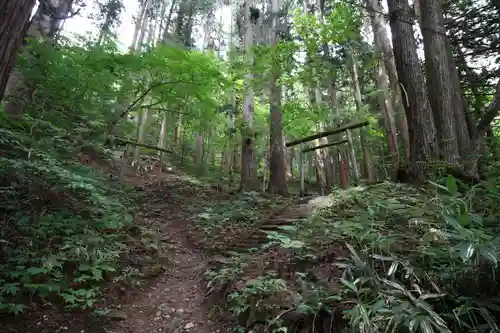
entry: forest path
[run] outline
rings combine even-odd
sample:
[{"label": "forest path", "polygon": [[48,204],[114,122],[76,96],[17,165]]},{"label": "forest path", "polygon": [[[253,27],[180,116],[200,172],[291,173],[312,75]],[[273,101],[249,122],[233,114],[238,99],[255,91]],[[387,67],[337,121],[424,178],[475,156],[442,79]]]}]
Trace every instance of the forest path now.
[{"label": "forest path", "polygon": [[[221,322],[214,323],[209,320],[209,306],[206,302],[206,290],[204,286],[204,273],[215,258],[200,248],[195,248],[189,239],[189,235],[195,222],[193,211],[221,199],[229,199],[227,195],[188,181],[184,175],[175,173],[169,174],[161,174],[154,175],[153,184],[148,184],[148,180],[142,177],[128,178],[128,182],[143,190],[143,205],[141,209],[147,228],[156,230],[160,241],[157,261],[161,264],[163,271],[155,276],[150,286],[129,293],[117,310],[119,321],[109,321],[105,329],[107,333],[181,333],[185,332],[214,333],[230,332],[230,328],[224,327]],[[267,243],[267,231],[275,230],[284,225],[292,224],[311,215],[315,209],[326,204],[328,196],[308,198],[294,203],[261,223],[258,231],[231,251],[241,252],[253,247],[259,247]]]},{"label": "forest path", "polygon": [[192,207],[217,199],[217,193],[211,189],[190,183],[182,174],[157,174],[152,184],[147,184],[147,179],[138,177],[126,179],[142,191],[143,204],[141,209],[146,227],[156,231],[159,239],[158,256],[150,267],[152,275],[148,286],[130,292],[114,312],[118,320],[111,320],[104,326],[107,333],[176,333],[187,332],[210,333],[221,332],[221,328],[217,328],[208,320],[203,283],[204,273],[207,267],[208,259],[201,249],[194,248],[188,240],[187,236],[192,225]]},{"label": "forest path", "polygon": [[[137,175],[130,169],[123,173],[122,181],[136,188],[141,203],[133,227],[152,234],[156,241],[157,251],[151,252],[140,242],[134,241],[126,260],[131,267],[139,269],[141,274],[131,273],[133,284],[124,285],[119,282],[107,286],[106,295],[98,307],[110,311],[102,316],[92,316],[89,311],[66,311],[56,307],[39,308],[39,311],[27,313],[19,320],[9,323],[0,329],[0,332],[41,333],[219,333],[231,332],[234,326],[231,320],[227,321],[220,317],[212,323],[209,316],[212,306],[204,277],[204,273],[218,261],[217,257],[232,255],[224,252],[213,253],[202,246],[195,246],[192,240],[197,238],[196,219],[200,211],[221,203],[235,200],[235,196],[215,190],[213,186],[201,183],[180,172],[163,173],[157,172],[144,176]],[[326,197],[316,197],[293,203],[260,222],[256,233],[249,235],[245,235],[234,244],[238,252],[247,252],[249,247],[260,247],[268,242],[266,231],[275,229],[282,225],[291,224],[308,216],[319,206],[326,202]]]}]

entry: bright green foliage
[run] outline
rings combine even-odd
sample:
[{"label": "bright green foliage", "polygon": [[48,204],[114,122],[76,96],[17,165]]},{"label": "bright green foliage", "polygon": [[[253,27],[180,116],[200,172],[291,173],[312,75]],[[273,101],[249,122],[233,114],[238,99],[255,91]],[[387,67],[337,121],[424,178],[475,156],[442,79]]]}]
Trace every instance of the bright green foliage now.
[{"label": "bright green foliage", "polygon": [[[330,226],[331,234],[329,242],[334,238],[338,242],[346,242],[347,250],[342,260],[335,265],[344,272],[345,280],[341,291],[342,301],[355,306],[347,312],[352,327],[364,327],[376,332],[392,329],[425,332],[453,332],[488,331],[497,329],[493,318],[498,315],[498,302],[492,297],[496,278],[491,270],[496,270],[499,254],[499,244],[495,232],[498,221],[492,214],[486,219],[470,210],[470,198],[458,196],[456,181],[448,177],[446,190],[453,196],[437,196],[431,202],[430,197],[404,187],[380,185],[369,191],[354,193],[331,206],[336,209],[343,208],[354,213],[358,204],[367,202],[367,214],[352,216],[349,221],[335,222],[337,212],[330,209],[323,222]],[[384,200],[378,199],[387,194],[391,195]],[[498,193],[491,194],[498,199]]]},{"label": "bright green foliage", "polygon": [[[358,5],[343,1],[329,2],[322,20],[315,14],[294,13],[292,40],[279,42],[276,54],[261,42],[253,48],[254,64],[246,64],[243,53],[232,49],[226,62],[213,53],[159,45],[139,55],[121,54],[109,39],[99,48],[85,39],[80,47],[60,39],[57,46],[34,42],[29,44],[30,57],[16,63],[29,87],[22,119],[10,119],[0,114],[0,211],[4,221],[0,228],[0,312],[22,313],[28,300],[65,304],[73,308],[92,308],[100,298],[103,281],[134,281],[138,269],[119,265],[121,258],[128,253],[123,240],[132,221],[132,196],[94,168],[77,163],[78,154],[88,154],[103,169],[112,168],[111,151],[102,146],[109,134],[135,141],[137,129],[136,119],[144,109],[152,116],[146,126],[145,143],[156,147],[159,139],[159,122],[167,114],[167,148],[174,151],[168,161],[189,171],[217,174],[216,186],[230,177],[222,165],[229,152],[238,151],[245,129],[242,118],[245,75],[253,73],[252,87],[255,93],[253,126],[256,163],[260,176],[269,174],[265,159],[269,149],[269,80],[273,64],[279,68],[278,86],[286,88],[282,97],[283,129],[286,140],[315,133],[320,122],[329,127],[355,119],[370,119],[367,142],[380,169],[384,166],[386,134],[376,123],[380,115],[379,95],[389,93],[376,89],[373,79],[379,57],[370,45],[361,40],[362,14]],[[268,232],[266,245],[224,259],[206,274],[210,291],[224,290],[226,304],[240,320],[240,331],[260,325],[263,331],[284,332],[298,321],[309,328],[329,312],[342,312],[350,323],[341,328],[356,332],[495,332],[500,303],[490,296],[497,293],[498,234],[498,163],[490,163],[491,184],[470,189],[466,196],[454,178],[448,178],[425,193],[401,185],[384,184],[332,194],[331,205],[312,218]],[[197,229],[206,237],[205,244],[222,251],[236,247],[261,226],[268,214],[280,208],[284,198],[269,198],[253,192],[231,197],[196,213]],[[363,99],[360,111],[353,101],[350,51],[357,56]],[[338,104],[334,110],[325,88],[318,106],[312,90],[319,84],[324,88],[335,87]],[[203,135],[203,161],[195,163],[195,138]],[[479,111],[490,99],[491,88],[473,98]],[[151,236],[144,248],[157,251],[159,240]],[[362,154],[358,136],[354,135],[357,158]],[[234,132],[230,132],[232,115],[236,116]],[[213,6],[207,2],[201,5],[203,12]],[[173,144],[174,128],[181,134]],[[152,152],[141,148],[141,154]],[[142,229],[141,237],[149,233]]]},{"label": "bright green foliage", "polygon": [[[244,327],[256,329],[263,322],[275,329],[293,331],[299,317],[301,322],[330,321],[325,312],[344,308],[344,315],[348,322],[345,328],[336,326],[335,330],[382,332],[390,331],[405,332],[489,332],[497,329],[495,319],[499,313],[496,279],[500,245],[496,233],[499,215],[489,214],[484,218],[472,210],[471,204],[477,201],[472,193],[479,193],[484,200],[483,211],[493,212],[500,196],[498,188],[476,188],[465,196],[458,191],[459,186],[453,177],[444,180],[445,185],[436,184],[422,192],[407,186],[386,183],[335,193],[331,196],[331,204],[309,219],[268,234],[269,243],[262,247],[269,254],[261,254],[257,267],[255,256],[243,255],[234,258],[209,274],[212,288],[223,286],[232,291],[227,297],[227,304],[234,313],[245,320]],[[244,287],[238,286],[239,280],[251,273],[253,280],[245,279]],[[291,273],[276,272],[276,261]],[[436,187],[442,193],[437,196]],[[295,313],[290,318],[286,313]]]},{"label": "bright green foliage", "polygon": [[[0,262],[0,311],[19,313],[24,309],[23,298],[28,295],[36,300],[54,301],[56,295],[71,307],[91,307],[99,298],[99,285],[109,274],[118,271],[117,262],[125,248],[120,230],[132,223],[131,213],[126,207],[130,205],[123,190],[111,187],[106,178],[87,167],[73,162],[70,154],[75,151],[74,147],[68,147],[69,142],[60,136],[63,129],[54,126],[48,131],[50,124],[44,123],[45,132],[38,132],[40,139],[34,142],[31,133],[41,123],[30,120],[16,121],[12,125],[3,115],[0,148],[2,155],[0,159],[0,170],[2,174],[1,200],[0,209],[4,217],[4,222],[0,236],[0,250],[3,258]],[[104,230],[115,230],[111,234]]]},{"label": "bright green foliage", "polygon": [[[112,183],[101,173],[78,162],[80,152],[105,168],[113,167],[111,152],[102,147],[108,128],[127,107],[133,115],[137,111],[129,107],[135,98],[139,100],[138,106],[147,103],[163,106],[167,111],[186,110],[191,118],[190,125],[194,131],[225,118],[217,113],[217,99],[227,83],[221,73],[222,63],[215,57],[198,52],[190,52],[177,48],[159,48],[152,52],[139,56],[119,54],[110,44],[104,47],[64,45],[56,49],[46,44],[30,43],[30,52],[37,55],[36,59],[20,60],[18,65],[30,87],[34,87],[29,100],[24,101],[25,113],[22,119],[9,119],[1,113],[0,168],[2,176],[0,209],[4,222],[0,235],[0,312],[23,312],[25,296],[46,302],[62,302],[71,307],[91,308],[100,297],[100,284],[112,276],[120,279],[119,257],[125,253],[124,232],[132,222],[132,212],[126,207],[133,207],[126,192]],[[134,124],[124,115],[119,122],[119,130],[124,137],[134,138]]]}]

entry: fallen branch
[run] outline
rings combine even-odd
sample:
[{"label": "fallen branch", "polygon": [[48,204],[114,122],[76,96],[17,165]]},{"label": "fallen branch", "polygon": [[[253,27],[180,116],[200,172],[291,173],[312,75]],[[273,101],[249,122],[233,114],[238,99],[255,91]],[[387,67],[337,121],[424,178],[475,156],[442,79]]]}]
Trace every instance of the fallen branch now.
[{"label": "fallen branch", "polygon": [[354,129],[366,126],[370,123],[366,120],[362,121],[359,121],[346,124],[333,129],[318,133],[296,140],[286,143],[286,147],[294,146],[298,144],[308,142],[320,138],[337,134],[345,131],[350,129]]},{"label": "fallen branch", "polygon": [[115,138],[115,140],[124,144],[129,144],[135,146],[143,147],[146,148],[163,152],[173,154],[174,152],[170,150],[165,149],[149,145],[135,142],[121,138]]}]

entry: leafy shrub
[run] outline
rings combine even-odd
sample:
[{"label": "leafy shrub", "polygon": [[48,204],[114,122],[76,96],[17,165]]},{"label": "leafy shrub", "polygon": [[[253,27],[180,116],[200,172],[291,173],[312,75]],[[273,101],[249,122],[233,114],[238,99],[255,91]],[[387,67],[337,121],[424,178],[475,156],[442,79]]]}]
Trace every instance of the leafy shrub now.
[{"label": "leafy shrub", "polygon": [[232,244],[236,244],[240,241],[247,237],[249,233],[258,229],[263,221],[268,217],[288,205],[290,200],[284,200],[284,198],[271,196],[268,197],[256,192],[241,193],[230,199],[217,201],[217,204],[209,207],[204,207],[202,212],[197,214],[197,228],[204,233],[211,243],[206,246],[213,246],[222,248],[226,248]]},{"label": "leafy shrub", "polygon": [[[383,186],[388,195],[380,197],[380,190],[374,190],[369,196],[366,213],[355,216],[346,221],[331,220],[327,222],[336,243],[344,243],[348,250],[342,258],[334,258],[332,264],[341,270],[341,287],[338,294],[349,309],[345,312],[353,331],[384,332],[388,331],[409,332],[484,332],[498,329],[496,319],[500,308],[498,303],[497,270],[500,246],[500,239],[490,227],[498,223],[493,215],[483,217],[473,212],[470,196],[460,196],[454,179],[450,177],[444,189],[451,195],[437,195],[433,198],[419,192],[410,196],[400,189]],[[331,212],[338,207],[334,205],[324,212],[323,219],[340,214]]]},{"label": "leafy shrub", "polygon": [[[472,189],[464,195],[459,194],[456,182],[451,176],[445,182],[445,186],[435,184],[426,190],[418,190],[404,185],[387,183],[337,192],[331,196],[331,205],[319,211],[317,215],[292,227],[269,233],[269,243],[262,247],[268,254],[258,253],[259,257],[241,257],[238,261],[241,269],[225,276],[227,283],[232,279],[233,286],[226,301],[232,313],[254,318],[244,323],[244,328],[255,330],[255,325],[263,323],[277,331],[292,330],[319,322],[330,322],[340,308],[347,322],[334,329],[357,332],[496,332],[500,307],[497,275],[500,244],[497,230],[498,216],[493,214],[497,190],[480,186]],[[285,304],[268,295],[293,294],[292,300]],[[253,274],[252,282],[237,283],[256,270],[254,262],[260,262],[261,271]],[[478,205],[473,193],[481,193],[482,216],[473,209]],[[289,265],[288,274],[275,272],[277,264],[279,270]],[[287,253],[288,260],[276,255],[281,251]],[[219,272],[235,266],[227,263]]]},{"label": "leafy shrub", "polygon": [[5,120],[0,131],[0,211],[4,217],[0,233],[0,312],[20,313],[26,308],[26,303],[39,300],[52,303],[62,301],[70,307],[90,308],[100,299],[100,284],[109,274],[118,271],[118,259],[125,249],[120,231],[133,221],[127,208],[130,204],[125,192],[111,185],[105,177],[91,168],[77,163],[76,159],[78,148],[65,138],[67,131],[44,122],[44,133],[38,133],[40,140],[33,140],[31,128],[43,126],[40,122],[27,118],[23,120]]}]

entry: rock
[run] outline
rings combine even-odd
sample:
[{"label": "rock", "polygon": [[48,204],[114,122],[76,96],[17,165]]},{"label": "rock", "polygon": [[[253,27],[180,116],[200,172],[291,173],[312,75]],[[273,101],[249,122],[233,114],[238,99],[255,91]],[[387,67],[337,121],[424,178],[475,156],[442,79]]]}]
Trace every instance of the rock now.
[{"label": "rock", "polygon": [[159,310],[168,310],[168,304],[166,303],[161,303],[158,307]]},{"label": "rock", "polygon": [[111,310],[104,314],[104,317],[110,320],[121,321],[126,320],[128,317],[126,313],[122,311],[116,310]]},{"label": "rock", "polygon": [[191,322],[189,323],[187,323],[184,327],[184,329],[188,330],[194,328],[195,326],[195,324]]},{"label": "rock", "polygon": [[165,268],[160,264],[154,264],[152,265],[146,266],[141,269],[141,273],[142,277],[147,278],[152,278],[156,277],[165,271]]},{"label": "rock", "polygon": [[174,332],[180,325],[182,321],[182,319],[180,318],[174,318],[174,319],[170,321],[170,322],[165,328],[167,332]]},{"label": "rock", "polygon": [[181,314],[184,313],[184,309],[180,308],[179,310],[178,308],[176,312],[181,313]]},{"label": "rock", "polygon": [[155,316],[157,317],[161,317],[162,315],[162,311],[157,311]]}]

